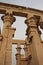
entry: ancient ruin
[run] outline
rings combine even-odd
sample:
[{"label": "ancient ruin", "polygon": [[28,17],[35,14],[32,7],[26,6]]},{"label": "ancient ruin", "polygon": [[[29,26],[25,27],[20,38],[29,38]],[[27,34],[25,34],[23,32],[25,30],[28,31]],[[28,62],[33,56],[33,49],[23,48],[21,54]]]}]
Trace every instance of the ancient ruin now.
[{"label": "ancient ruin", "polygon": [[[16,44],[17,46],[16,51],[17,49],[16,58],[16,65],[43,65],[43,41],[41,41],[40,37],[41,33],[38,27],[39,25],[42,30],[43,28],[43,11],[38,10],[36,9],[28,8],[21,6],[14,5],[10,4],[2,3],[0,1],[0,14],[4,14],[3,15],[1,18],[3,22],[4,26],[3,27],[2,34],[0,30],[0,65],[12,65],[12,44]],[[27,25],[26,33],[27,37],[25,40],[13,40],[12,37],[13,37],[16,30],[16,28],[12,28],[11,25],[14,24],[12,23],[16,21],[16,18],[14,17],[15,15],[18,16],[26,17],[26,19],[24,23]],[[23,54],[22,56],[20,52],[22,51],[21,50],[20,44],[21,46],[21,44],[24,45],[25,57]]]}]

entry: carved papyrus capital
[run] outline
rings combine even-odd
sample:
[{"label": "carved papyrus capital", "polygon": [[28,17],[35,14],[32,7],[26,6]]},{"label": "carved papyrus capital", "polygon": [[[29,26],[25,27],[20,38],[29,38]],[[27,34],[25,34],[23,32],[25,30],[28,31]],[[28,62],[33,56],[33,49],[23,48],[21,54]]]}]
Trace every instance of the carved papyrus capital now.
[{"label": "carved papyrus capital", "polygon": [[25,24],[27,24],[27,26],[32,27],[37,27],[39,22],[38,19],[39,21],[39,17],[34,15],[33,17],[28,18],[25,20]]},{"label": "carved papyrus capital", "polygon": [[9,14],[6,14],[0,18],[2,19],[5,24],[6,22],[6,26],[10,26],[14,21],[15,23],[16,18],[14,17],[12,16],[14,15]]}]

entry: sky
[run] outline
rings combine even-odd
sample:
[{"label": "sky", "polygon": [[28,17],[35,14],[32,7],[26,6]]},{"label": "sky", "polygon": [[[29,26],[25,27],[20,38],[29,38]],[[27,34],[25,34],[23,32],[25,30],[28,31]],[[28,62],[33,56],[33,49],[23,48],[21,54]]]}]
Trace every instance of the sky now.
[{"label": "sky", "polygon": [[[43,10],[43,0],[0,0],[0,2],[8,3],[11,4],[23,6],[33,8],[41,10]],[[26,32],[25,31],[27,27],[25,23],[24,23],[26,18],[22,17],[15,16],[16,18],[16,22],[13,22],[15,23],[11,26],[13,27],[17,28],[16,29],[14,38],[17,39],[25,39],[26,38],[25,34]],[[12,65],[16,65],[16,61],[15,63],[16,60],[15,57],[16,49],[15,49],[17,46],[12,45]],[[2,22],[1,17],[2,15],[0,13],[0,26],[2,30],[3,28],[3,20]],[[41,30],[42,32],[42,36],[41,34],[42,37],[41,38],[43,39],[43,30]],[[22,45],[22,47],[23,47],[23,46]]]}]

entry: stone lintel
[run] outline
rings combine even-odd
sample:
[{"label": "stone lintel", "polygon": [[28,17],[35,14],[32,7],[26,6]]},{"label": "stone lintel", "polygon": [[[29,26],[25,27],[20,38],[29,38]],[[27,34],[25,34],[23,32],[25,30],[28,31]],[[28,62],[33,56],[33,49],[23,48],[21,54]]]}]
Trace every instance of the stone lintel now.
[{"label": "stone lintel", "polygon": [[19,44],[19,43],[23,45],[25,44],[25,40],[12,40],[12,44]]}]

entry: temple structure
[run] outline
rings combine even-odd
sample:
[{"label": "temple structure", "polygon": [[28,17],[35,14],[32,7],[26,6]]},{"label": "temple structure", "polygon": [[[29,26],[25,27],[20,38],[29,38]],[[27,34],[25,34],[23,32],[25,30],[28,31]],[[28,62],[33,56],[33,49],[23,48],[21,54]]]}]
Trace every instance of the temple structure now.
[{"label": "temple structure", "polygon": [[[43,28],[43,11],[38,10],[36,9],[28,8],[21,6],[14,5],[10,4],[2,3],[0,1],[0,14],[4,14],[3,15],[1,18],[3,22],[4,25],[3,26],[2,34],[0,30],[0,65],[12,65],[12,44],[16,44],[17,46],[16,51],[17,49],[16,58],[16,65],[43,65],[43,40],[42,42],[40,37],[41,33],[38,27],[39,25],[42,30]],[[16,28],[12,28],[11,25],[14,24],[12,23],[16,21],[16,18],[13,16],[17,15],[16,16],[26,17],[26,20],[23,22],[27,25],[26,34],[27,38],[24,40],[20,40],[12,39],[12,37],[13,37],[16,30]],[[21,55],[21,49],[20,45],[24,45],[24,47],[25,55]]]}]

